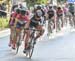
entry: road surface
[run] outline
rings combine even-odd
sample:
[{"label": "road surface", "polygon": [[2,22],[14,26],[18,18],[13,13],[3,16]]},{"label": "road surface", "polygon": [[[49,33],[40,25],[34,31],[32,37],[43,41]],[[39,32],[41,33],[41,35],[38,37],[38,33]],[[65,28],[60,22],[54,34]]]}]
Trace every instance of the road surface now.
[{"label": "road surface", "polygon": [[23,53],[23,46],[21,46],[18,54],[16,55],[15,56],[15,51],[12,51],[8,46],[9,36],[6,36],[2,38],[0,38],[0,61],[75,61],[75,31],[71,32],[65,34],[61,36],[55,37],[57,38],[50,39],[45,35],[41,41],[37,42],[37,44],[36,44],[32,58],[33,59],[30,59],[26,58],[24,54]]}]

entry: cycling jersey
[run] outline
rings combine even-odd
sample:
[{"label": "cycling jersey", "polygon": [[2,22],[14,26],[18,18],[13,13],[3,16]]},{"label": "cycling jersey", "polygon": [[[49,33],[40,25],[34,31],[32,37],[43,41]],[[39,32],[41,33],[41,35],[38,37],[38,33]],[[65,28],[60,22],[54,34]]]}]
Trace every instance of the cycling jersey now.
[{"label": "cycling jersey", "polygon": [[63,9],[64,13],[68,12],[67,11],[67,8],[65,6]]},{"label": "cycling jersey", "polygon": [[21,28],[21,27],[25,26],[26,23],[29,19],[27,15],[23,16],[20,14],[18,14],[16,18],[17,18],[18,21],[16,25],[17,28]]},{"label": "cycling jersey", "polygon": [[73,15],[74,15],[74,6],[70,6],[69,8],[69,12]]},{"label": "cycling jersey", "polygon": [[69,9],[70,12],[74,12],[74,7],[72,6],[70,6]]},{"label": "cycling jersey", "polygon": [[58,16],[62,16],[63,15],[63,11],[62,10],[58,10],[56,11],[57,15]]},{"label": "cycling jersey", "polygon": [[50,20],[54,15],[54,10],[53,9],[49,9],[47,13],[49,17]]},{"label": "cycling jersey", "polygon": [[[14,11],[11,15],[9,22],[9,25],[12,26],[14,25],[15,19],[18,14],[15,12]],[[12,18],[13,18],[13,19],[12,20]]]},{"label": "cycling jersey", "polygon": [[41,18],[39,20],[35,19],[35,16],[31,18],[30,27],[37,27],[39,24],[40,26]]}]

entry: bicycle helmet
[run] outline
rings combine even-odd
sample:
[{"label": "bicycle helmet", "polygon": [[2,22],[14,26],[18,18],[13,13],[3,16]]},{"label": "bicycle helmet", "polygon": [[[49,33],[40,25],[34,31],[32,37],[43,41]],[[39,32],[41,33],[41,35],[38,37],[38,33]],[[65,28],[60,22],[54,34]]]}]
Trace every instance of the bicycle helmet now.
[{"label": "bicycle helmet", "polygon": [[19,14],[21,10],[19,9],[21,8],[15,8],[15,12],[17,12]]},{"label": "bicycle helmet", "polygon": [[52,9],[53,5],[51,3],[49,6],[49,9]]},{"label": "bicycle helmet", "polygon": [[21,14],[24,15],[25,15],[27,11],[26,8],[23,7],[21,10]]},{"label": "bicycle helmet", "polygon": [[37,9],[41,9],[41,6],[37,6]]},{"label": "bicycle helmet", "polygon": [[59,9],[61,9],[61,7],[56,8]]}]

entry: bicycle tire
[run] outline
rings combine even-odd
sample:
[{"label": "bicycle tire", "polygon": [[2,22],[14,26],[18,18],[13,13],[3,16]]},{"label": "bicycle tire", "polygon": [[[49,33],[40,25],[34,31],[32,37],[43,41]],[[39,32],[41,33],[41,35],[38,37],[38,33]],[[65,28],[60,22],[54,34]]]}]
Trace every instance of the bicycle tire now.
[{"label": "bicycle tire", "polygon": [[21,42],[20,44],[21,39],[20,41],[20,34],[17,38],[16,47],[16,55],[18,53],[19,49]]},{"label": "bicycle tire", "polygon": [[47,34],[49,37],[52,32],[52,30],[51,26],[52,26],[50,21],[48,21],[48,34]]},{"label": "bicycle tire", "polygon": [[26,55],[30,60],[33,54],[34,48],[33,48],[29,50],[30,51],[26,53]]},{"label": "bicycle tire", "polygon": [[48,25],[48,36],[50,36],[52,30],[50,25]]},{"label": "bicycle tire", "polygon": [[[34,49],[34,44],[31,42],[33,42],[33,38],[32,36],[30,43],[29,42],[30,47],[29,51],[26,52],[26,57],[30,58],[31,59]],[[33,44],[33,46],[30,45]]]},{"label": "bicycle tire", "polygon": [[31,50],[30,48],[30,50],[26,52],[26,58],[27,56],[30,60],[31,59],[34,49],[33,47]]},{"label": "bicycle tire", "polygon": [[30,60],[31,59],[34,49],[34,47],[30,50],[29,55]]},{"label": "bicycle tire", "polygon": [[58,17],[56,24],[57,27],[56,32],[60,31],[61,30],[60,26],[60,22]]},{"label": "bicycle tire", "polygon": [[16,55],[18,53],[20,44],[19,45],[19,41],[16,45],[17,45],[16,50]]}]

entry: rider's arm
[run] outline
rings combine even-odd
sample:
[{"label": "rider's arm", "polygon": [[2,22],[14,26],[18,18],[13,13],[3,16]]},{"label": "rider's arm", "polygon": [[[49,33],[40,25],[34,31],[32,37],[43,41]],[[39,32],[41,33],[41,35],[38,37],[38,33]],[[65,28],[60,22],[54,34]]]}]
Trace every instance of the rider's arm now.
[{"label": "rider's arm", "polygon": [[19,13],[15,18],[14,28],[15,26],[16,28],[16,25],[19,19],[20,20],[21,19],[21,15]]},{"label": "rider's arm", "polygon": [[27,19],[26,17],[27,22],[25,26],[25,28],[29,28],[30,22],[30,20],[28,16]]},{"label": "rider's arm", "polygon": [[18,21],[18,19],[16,17],[15,20],[14,26],[15,28]]}]

